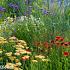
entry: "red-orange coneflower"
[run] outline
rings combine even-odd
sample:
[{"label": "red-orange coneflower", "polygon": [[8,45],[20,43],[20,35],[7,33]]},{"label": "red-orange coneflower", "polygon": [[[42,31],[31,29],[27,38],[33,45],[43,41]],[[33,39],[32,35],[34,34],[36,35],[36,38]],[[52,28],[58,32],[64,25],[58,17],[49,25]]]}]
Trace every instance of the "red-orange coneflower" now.
[{"label": "red-orange coneflower", "polygon": [[48,48],[49,46],[48,42],[44,42],[43,45],[44,46],[46,47],[44,48]]},{"label": "red-orange coneflower", "polygon": [[63,41],[65,39],[60,36],[56,36],[55,39],[57,41]]},{"label": "red-orange coneflower", "polygon": [[64,52],[64,56],[69,56],[69,52]]},{"label": "red-orange coneflower", "polygon": [[69,44],[69,42],[64,42],[64,46],[68,46]]},{"label": "red-orange coneflower", "polygon": [[29,59],[30,56],[26,55],[27,56],[23,56],[22,59],[23,60],[25,61]]}]

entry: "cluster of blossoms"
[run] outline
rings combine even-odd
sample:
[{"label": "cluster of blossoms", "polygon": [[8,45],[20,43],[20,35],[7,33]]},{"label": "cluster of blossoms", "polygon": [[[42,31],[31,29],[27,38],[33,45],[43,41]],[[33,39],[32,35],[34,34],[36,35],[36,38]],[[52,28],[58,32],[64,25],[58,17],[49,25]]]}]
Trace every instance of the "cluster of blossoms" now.
[{"label": "cluster of blossoms", "polygon": [[[8,6],[17,10],[18,9],[19,9],[18,5],[16,4],[11,3],[9,4],[8,5]],[[5,12],[6,10],[7,9],[1,6],[0,7],[0,12]]]},{"label": "cluster of blossoms", "polygon": [[66,51],[63,53],[65,57],[70,55],[70,52]]},{"label": "cluster of blossoms", "polygon": [[0,12],[2,12],[6,11],[6,9],[2,7],[0,7]]},{"label": "cluster of blossoms", "polygon": [[[19,6],[16,4],[11,3],[7,5],[9,6],[9,7],[14,9],[17,10],[19,9]],[[1,6],[0,7],[0,14],[1,12],[0,17],[2,17],[2,13],[5,12],[6,12],[6,8],[5,8]]]},{"label": "cluster of blossoms", "polygon": [[5,66],[6,69],[10,69],[17,70],[24,70],[18,67],[22,66],[21,65],[20,61],[19,63],[17,59],[18,64],[17,62],[16,64],[11,63],[7,63]]},{"label": "cluster of blossoms", "polygon": [[59,47],[62,46],[66,47],[70,45],[70,42],[65,42],[63,37],[59,36],[56,36],[55,39],[50,41],[50,43],[46,42],[48,41],[44,42],[34,42],[34,45],[37,46],[45,46],[47,48],[53,45],[55,45]]},{"label": "cluster of blossoms", "polygon": [[[48,49],[49,48],[53,48],[54,44],[57,48],[61,47],[68,48],[70,44],[70,42],[65,42],[63,37],[59,36],[56,36],[55,39],[50,41],[50,43],[46,42],[48,41],[44,42],[34,42],[34,45],[38,47],[44,46],[44,47]],[[65,51],[64,54],[64,56],[68,56],[69,54],[69,52]]]},{"label": "cluster of blossoms", "polygon": [[70,45],[70,42],[65,42],[63,37],[59,36],[56,36],[54,41],[53,39],[51,42],[52,44],[56,44],[58,46],[62,46],[66,47]]},{"label": "cluster of blossoms", "polygon": [[[32,54],[32,51],[29,49],[29,47],[27,47],[27,43],[24,40],[20,40],[14,36],[7,39],[5,39],[6,38],[0,37],[0,41],[1,43],[0,43],[0,45],[6,44],[5,43],[9,44],[8,43],[14,43],[14,45],[13,46],[11,46],[12,48],[10,51],[7,51],[4,48],[2,49],[2,48],[0,49],[0,54],[2,54],[3,52],[5,52],[5,55],[4,56],[6,56],[8,59],[5,66],[6,69],[13,69],[13,70],[24,70],[21,67],[22,66],[22,62],[25,62],[31,60],[32,63],[36,63],[36,62],[42,61],[42,62],[48,62],[48,61],[51,61],[45,57],[44,55],[41,54],[40,55],[34,55],[34,57],[30,55]],[[4,42],[1,42],[2,40],[8,41],[4,43]],[[15,49],[15,51],[12,50],[12,49]],[[11,47],[9,46],[9,48]],[[1,57],[0,60],[1,60]],[[3,51],[3,50],[5,50]],[[32,57],[33,57],[33,58]],[[10,61],[9,61],[10,60]]]},{"label": "cluster of blossoms", "polygon": [[[6,9],[1,6],[0,7],[0,13],[7,11],[6,10]],[[2,16],[2,14],[0,14],[0,19]]]},{"label": "cluster of blossoms", "polygon": [[[19,70],[23,70],[21,68],[22,65],[21,60],[23,61],[28,60],[31,54],[31,50],[30,52],[29,47],[27,47],[27,43],[23,40],[19,40],[18,40],[15,36],[11,37],[7,39],[3,38],[5,37],[0,37],[0,45],[3,45],[7,43],[7,44],[12,43],[14,43],[14,45],[10,47],[14,47],[12,48],[15,49],[14,53],[12,50],[11,52],[12,49],[10,51],[7,51],[3,48],[0,49],[0,53],[1,55],[4,51],[5,52],[5,56],[9,58],[8,59],[12,62],[10,62],[7,60],[5,67],[7,69]],[[16,57],[20,57],[20,59],[18,58]],[[13,63],[14,62],[16,63]]]},{"label": "cluster of blossoms", "polygon": [[50,59],[45,57],[44,55],[40,54],[39,55],[35,55],[34,57],[35,58],[30,61],[33,63],[37,63],[41,61],[42,62],[51,62],[51,60]]},{"label": "cluster of blossoms", "polygon": [[16,9],[19,9],[18,5],[16,4],[11,3],[10,2],[9,7]]},{"label": "cluster of blossoms", "polygon": [[2,37],[0,37],[0,44],[3,44],[8,43],[6,39]]},{"label": "cluster of blossoms", "polygon": [[48,11],[44,9],[42,10],[43,14],[47,15],[48,13],[49,15],[49,11]]}]

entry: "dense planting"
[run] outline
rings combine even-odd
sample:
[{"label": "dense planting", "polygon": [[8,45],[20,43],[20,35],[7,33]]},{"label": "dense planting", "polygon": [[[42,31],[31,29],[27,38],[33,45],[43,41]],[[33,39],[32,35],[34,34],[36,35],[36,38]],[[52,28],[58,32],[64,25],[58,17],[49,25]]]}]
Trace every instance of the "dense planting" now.
[{"label": "dense planting", "polygon": [[0,69],[7,70],[41,70],[70,70],[70,7],[70,2],[67,0],[1,0],[0,5]]}]

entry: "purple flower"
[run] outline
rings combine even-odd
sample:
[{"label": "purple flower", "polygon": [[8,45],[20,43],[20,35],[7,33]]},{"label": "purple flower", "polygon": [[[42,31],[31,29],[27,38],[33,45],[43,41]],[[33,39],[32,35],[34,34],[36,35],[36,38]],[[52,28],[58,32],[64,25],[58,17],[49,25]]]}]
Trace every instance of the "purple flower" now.
[{"label": "purple flower", "polygon": [[53,1],[55,0],[51,0],[51,3],[55,2]]},{"label": "purple flower", "polygon": [[60,8],[61,7],[62,1],[63,0],[58,0],[58,4]]},{"label": "purple flower", "polygon": [[2,7],[0,7],[0,12],[4,12],[6,9]]},{"label": "purple flower", "polygon": [[44,9],[43,10],[43,14],[48,14],[50,12]]},{"label": "purple flower", "polygon": [[18,9],[18,5],[16,4],[11,3],[10,2],[9,7],[16,9]]},{"label": "purple flower", "polygon": [[25,4],[29,4],[29,0],[26,0],[25,3]]}]

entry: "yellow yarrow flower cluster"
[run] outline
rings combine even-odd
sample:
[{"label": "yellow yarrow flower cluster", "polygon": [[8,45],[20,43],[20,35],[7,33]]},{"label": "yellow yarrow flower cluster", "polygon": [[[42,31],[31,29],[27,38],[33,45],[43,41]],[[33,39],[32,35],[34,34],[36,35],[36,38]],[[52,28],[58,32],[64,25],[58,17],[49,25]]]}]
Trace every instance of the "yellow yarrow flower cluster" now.
[{"label": "yellow yarrow flower cluster", "polygon": [[0,44],[8,43],[6,39],[4,37],[0,37]]},{"label": "yellow yarrow flower cluster", "polygon": [[[29,59],[31,53],[31,51],[29,50],[29,47],[27,47],[27,43],[24,40],[19,40],[15,36],[9,37],[8,39],[5,39],[4,37],[0,37],[0,44],[4,44],[4,43],[7,43],[7,45],[10,43],[11,44],[13,43],[13,45],[8,47],[11,48],[11,50],[10,51],[5,50],[5,53],[4,53],[6,57],[8,57],[8,59],[12,62],[9,62],[7,61],[5,66],[5,68],[7,68],[7,69],[13,69],[13,70],[23,70],[19,67],[22,65],[20,61],[22,59],[22,60],[26,60]],[[4,51],[2,51],[2,49],[4,50],[4,48],[0,49],[0,53],[4,52]],[[16,49],[14,50],[14,53],[12,49]],[[1,61],[3,58],[0,59]],[[18,57],[20,57],[19,59]],[[13,63],[14,61],[15,63]],[[14,43],[13,42],[14,42]],[[12,47],[12,48],[11,47]]]},{"label": "yellow yarrow flower cluster", "polygon": [[19,62],[15,64],[13,63],[6,63],[5,68],[8,69],[18,70],[22,68],[18,67],[21,66],[21,63]]}]

